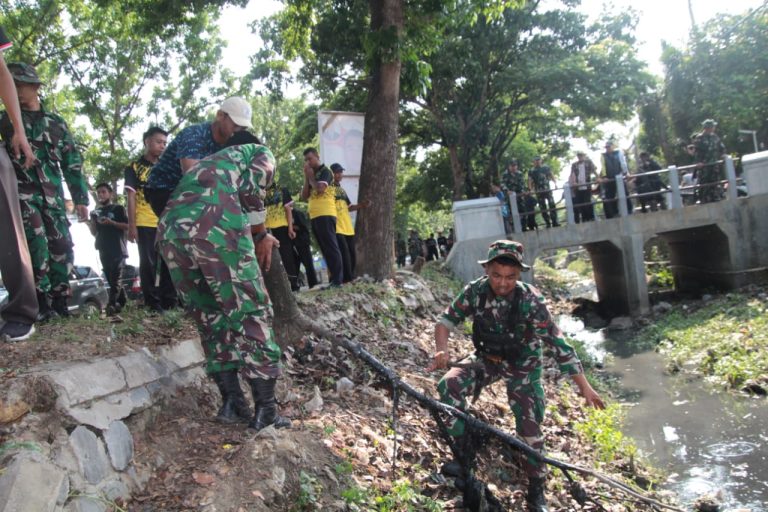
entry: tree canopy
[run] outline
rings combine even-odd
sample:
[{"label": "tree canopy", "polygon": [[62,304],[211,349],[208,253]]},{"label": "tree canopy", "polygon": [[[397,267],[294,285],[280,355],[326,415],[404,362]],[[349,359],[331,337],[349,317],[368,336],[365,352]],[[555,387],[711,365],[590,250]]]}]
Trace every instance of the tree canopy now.
[{"label": "tree canopy", "polygon": [[643,127],[641,144],[652,151],[662,153],[669,163],[685,161],[682,147],[690,141],[692,135],[700,131],[702,121],[712,117],[719,123],[718,130],[729,151],[743,154],[754,152],[752,136],[740,134],[739,130],[754,130],[758,141],[764,144],[768,136],[768,102],[766,96],[768,89],[768,56],[765,51],[768,46],[768,6],[764,4],[758,8],[737,16],[721,15],[691,31],[688,46],[680,48],[665,44],[662,60],[665,70],[664,79],[656,94],[648,97],[641,112]]}]

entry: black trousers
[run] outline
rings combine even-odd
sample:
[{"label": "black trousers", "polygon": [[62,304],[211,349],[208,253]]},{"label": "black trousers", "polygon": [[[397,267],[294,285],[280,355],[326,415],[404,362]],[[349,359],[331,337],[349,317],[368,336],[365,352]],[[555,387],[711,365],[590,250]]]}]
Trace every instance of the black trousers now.
[{"label": "black trousers", "polygon": [[329,280],[331,284],[341,285],[343,281],[343,265],[341,251],[336,236],[336,217],[332,216],[319,216],[311,220],[312,230],[319,245],[323,256],[325,259],[329,273]]},{"label": "black trousers", "polygon": [[100,251],[100,257],[102,268],[109,286],[109,306],[115,306],[119,304],[123,306],[126,300],[125,291],[122,286],[122,279],[125,263],[125,256],[121,255],[116,255],[106,254]]},{"label": "black trousers", "polygon": [[[178,301],[176,292],[167,266],[157,251],[155,243],[157,229],[150,227],[137,227],[137,239],[140,261],[140,268],[139,272],[142,292],[145,305],[152,309],[167,309],[175,307]],[[160,277],[159,286],[156,286],[156,276],[158,264],[160,268]]]},{"label": "black trousers", "polygon": [[284,227],[270,228],[270,230],[280,244],[279,251],[284,269],[288,277],[292,291],[298,291],[300,288],[298,282],[298,268],[295,260],[293,242],[289,235],[287,226]]},{"label": "black trousers", "polygon": [[573,199],[575,222],[577,223],[589,221],[594,221],[594,208],[591,202],[591,192],[589,189],[583,190],[576,189],[572,191],[574,195]]},{"label": "black trousers", "polygon": [[342,258],[343,278],[344,283],[350,282],[355,279],[356,254],[355,253],[354,236],[344,235],[337,233],[337,243],[338,243]]},{"label": "black trousers", "polygon": [[31,259],[25,235],[18,193],[18,183],[13,167],[2,142],[0,142],[0,273],[2,273],[3,283],[9,294],[9,302],[2,311],[2,318],[7,322],[15,322],[31,325],[35,322],[38,312],[38,306]]},{"label": "black trousers", "polygon": [[309,243],[296,242],[293,244],[294,254],[294,259],[297,272],[300,268],[300,264],[304,266],[305,271],[307,278],[307,287],[312,288],[318,284],[318,281],[313,262],[310,245]]}]

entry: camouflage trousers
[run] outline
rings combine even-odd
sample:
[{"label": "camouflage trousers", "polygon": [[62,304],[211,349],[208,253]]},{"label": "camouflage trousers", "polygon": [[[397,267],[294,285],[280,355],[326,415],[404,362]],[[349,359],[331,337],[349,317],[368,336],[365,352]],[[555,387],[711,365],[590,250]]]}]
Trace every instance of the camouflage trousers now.
[{"label": "camouflage trousers", "polygon": [[25,233],[32,263],[36,292],[49,294],[53,297],[69,296],[69,276],[73,268],[74,255],[72,239],[69,229],[70,224],[63,209],[50,205],[42,195],[20,194],[20,205]]},{"label": "camouflage trousers", "polygon": [[[471,396],[475,393],[477,386],[484,386],[492,384],[502,378],[506,379],[508,400],[514,415],[517,435],[527,444],[542,454],[544,449],[544,440],[540,425],[543,420],[545,408],[545,397],[538,373],[534,376],[528,374],[524,377],[517,377],[514,368],[505,362],[494,364],[474,354],[464,358],[458,364],[462,367],[452,367],[437,384],[441,402],[465,411],[467,396]],[[532,456],[525,456],[523,463],[523,469],[529,477],[542,477],[546,475],[546,465],[542,463]],[[465,427],[464,420],[453,419],[448,422],[448,431],[452,436],[459,437],[464,434]]]},{"label": "camouflage trousers", "polygon": [[263,282],[255,255],[253,243],[249,236],[240,238],[236,249],[223,248],[203,239],[173,240],[159,240],[160,253],[167,264],[174,285],[188,313],[196,322],[206,357],[206,371],[211,374],[229,370],[239,370],[245,379],[264,379],[277,378],[281,373],[280,357],[282,352],[275,340],[271,326],[272,316],[272,307]]},{"label": "camouflage trousers", "polygon": [[723,196],[722,185],[718,183],[721,179],[721,167],[717,165],[708,165],[698,170],[698,196],[701,203],[706,203],[720,201]]}]

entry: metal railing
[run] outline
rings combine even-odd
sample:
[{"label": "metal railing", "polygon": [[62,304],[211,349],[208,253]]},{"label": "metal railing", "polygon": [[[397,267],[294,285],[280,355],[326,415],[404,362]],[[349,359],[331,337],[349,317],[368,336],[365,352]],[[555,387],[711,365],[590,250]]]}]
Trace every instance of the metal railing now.
[{"label": "metal railing", "polygon": [[[512,226],[515,233],[523,232],[523,217],[546,213],[550,216],[564,209],[565,213],[565,224],[576,224],[575,208],[591,206],[593,221],[613,217],[627,217],[637,208],[632,199],[657,198],[661,195],[669,198],[663,209],[676,209],[693,204],[690,198],[694,198],[704,190],[714,186],[725,191],[724,200],[735,200],[738,196],[738,186],[743,183],[743,179],[736,176],[734,161],[732,157],[726,155],[723,160],[708,163],[704,166],[718,166],[725,163],[725,179],[709,183],[681,186],[680,181],[680,171],[703,169],[696,164],[679,167],[672,165],[664,169],[636,174],[616,176],[616,195],[612,198],[601,197],[595,200],[593,189],[594,185],[601,185],[601,192],[605,193],[603,187],[610,179],[602,178],[595,181],[574,185],[567,184],[547,190],[526,192],[525,197],[534,197],[545,194],[551,194],[562,189],[565,205],[552,208],[535,208],[520,213],[517,203],[517,193],[509,192],[507,197],[512,219]],[[642,178],[649,178],[655,175],[667,175],[668,183],[665,188],[655,191],[628,194],[626,188],[629,182]],[[574,203],[572,188],[587,186],[590,190],[590,202]],[[605,204],[617,203],[618,215],[606,217]],[[603,214],[599,215],[595,207],[603,203]],[[558,224],[563,225],[560,218]],[[536,207],[541,204],[538,200]]]}]

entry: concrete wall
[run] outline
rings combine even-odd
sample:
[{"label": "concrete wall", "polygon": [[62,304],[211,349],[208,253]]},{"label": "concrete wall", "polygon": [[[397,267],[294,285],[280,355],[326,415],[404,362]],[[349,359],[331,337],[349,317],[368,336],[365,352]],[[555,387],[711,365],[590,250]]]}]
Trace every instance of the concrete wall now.
[{"label": "concrete wall", "polygon": [[501,203],[494,197],[455,202],[453,206],[455,241],[461,241],[480,238],[496,237],[493,239],[504,238],[505,234],[501,209]]},{"label": "concrete wall", "polygon": [[743,175],[747,183],[749,195],[753,195],[768,194],[768,150],[762,152],[746,155],[742,157],[742,166],[744,171]]}]

